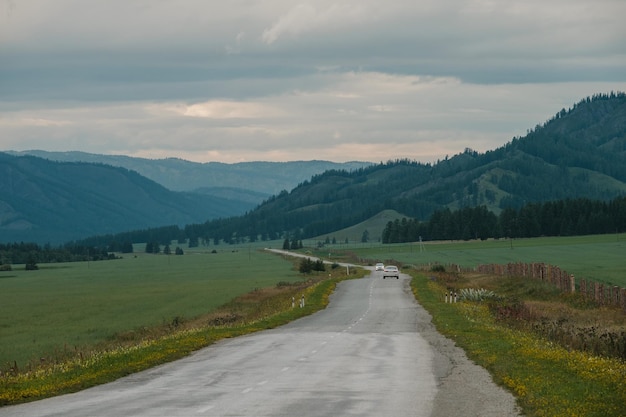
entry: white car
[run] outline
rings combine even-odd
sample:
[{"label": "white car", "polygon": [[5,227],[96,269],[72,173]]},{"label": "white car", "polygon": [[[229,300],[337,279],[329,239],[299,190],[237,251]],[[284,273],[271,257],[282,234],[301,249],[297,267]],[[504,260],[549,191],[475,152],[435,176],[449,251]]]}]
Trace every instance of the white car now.
[{"label": "white car", "polygon": [[384,264],[382,263],[376,263],[375,266],[375,271],[384,271]]},{"label": "white car", "polygon": [[399,271],[397,266],[392,265],[388,265],[384,267],[383,274],[383,280],[387,277],[394,277],[399,280]]}]

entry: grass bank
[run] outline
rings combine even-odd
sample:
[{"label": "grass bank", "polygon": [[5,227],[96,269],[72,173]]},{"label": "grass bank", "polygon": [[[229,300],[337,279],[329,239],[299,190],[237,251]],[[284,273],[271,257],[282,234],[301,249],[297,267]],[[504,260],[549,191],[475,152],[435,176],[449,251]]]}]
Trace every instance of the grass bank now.
[{"label": "grass bank", "polygon": [[[416,298],[433,315],[433,321],[439,332],[450,338],[463,348],[471,359],[491,373],[495,381],[509,389],[516,397],[525,414],[529,416],[613,416],[626,415],[626,364],[622,361],[594,355],[584,351],[570,349],[537,334],[526,328],[512,325],[511,320],[504,320],[493,313],[494,309],[486,302],[473,301],[453,303],[444,303],[444,297],[453,279],[457,288],[485,282],[485,277],[476,277],[477,283],[469,279],[461,283],[458,276],[431,273],[413,272],[414,277],[411,284]],[[526,294],[517,303],[524,303],[524,298],[529,301],[536,295],[547,305],[555,306],[553,297],[559,297],[557,293],[551,294],[549,289],[529,289],[521,286],[515,295],[509,294],[509,301]],[[602,314],[591,306],[578,306],[577,310],[589,309],[591,314]],[[560,300],[571,308],[577,304],[575,300]],[[497,292],[507,290],[496,285],[491,288]],[[500,279],[492,282],[505,282]]]}]

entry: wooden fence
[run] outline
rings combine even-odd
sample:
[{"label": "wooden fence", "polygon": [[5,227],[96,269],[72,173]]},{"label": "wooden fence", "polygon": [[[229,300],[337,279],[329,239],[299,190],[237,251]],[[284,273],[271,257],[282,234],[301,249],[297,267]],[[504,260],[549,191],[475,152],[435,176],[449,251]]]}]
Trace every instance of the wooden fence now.
[{"label": "wooden fence", "polygon": [[[527,277],[552,284],[564,293],[577,293],[576,280],[574,275],[567,272],[556,266],[548,265],[544,263],[509,263],[504,265],[498,264],[492,264],[480,265],[474,268],[466,268],[453,264],[446,265],[446,269],[450,271],[465,272],[476,272],[499,276],[516,277]],[[601,305],[621,308],[626,314],[626,288],[596,282],[583,279],[579,279],[578,292],[587,300],[594,301]],[[429,264],[421,266],[425,269],[430,269],[434,266]],[[374,260],[360,259],[363,262],[369,262],[373,265]]]},{"label": "wooden fence", "polygon": [[[555,286],[563,292],[568,293],[576,293],[576,280],[573,274],[570,274],[558,267],[541,263],[510,263],[505,265],[492,264],[486,265],[480,265],[473,269],[476,272],[500,276],[519,277],[527,277],[549,283]],[[619,307],[626,313],[626,289],[583,279],[579,279],[578,292],[587,300],[592,300],[601,305]]]}]

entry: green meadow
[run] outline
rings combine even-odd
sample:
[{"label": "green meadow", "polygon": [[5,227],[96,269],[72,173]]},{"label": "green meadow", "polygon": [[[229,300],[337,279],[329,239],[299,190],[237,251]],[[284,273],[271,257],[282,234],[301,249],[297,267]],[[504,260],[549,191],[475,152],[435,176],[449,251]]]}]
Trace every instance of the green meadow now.
[{"label": "green meadow", "polygon": [[525,239],[510,239],[458,242],[431,242],[385,245],[374,243],[344,245],[338,244],[325,247],[319,251],[320,255],[327,256],[335,251],[338,258],[341,253],[351,252],[359,257],[375,261],[392,261],[419,266],[437,264],[447,265],[452,264],[470,268],[482,264],[503,264],[515,262],[541,262],[559,267],[580,278],[626,287],[626,235],[621,234],[567,237],[548,237]]},{"label": "green meadow", "polygon": [[[60,264],[40,264],[38,271],[26,271],[19,265],[14,266],[14,271],[0,271],[0,370],[17,363],[20,368],[29,362],[61,356],[66,351],[92,346],[134,329],[161,325],[206,314],[236,297],[255,289],[274,286],[279,282],[294,282],[302,279],[290,262],[258,250],[260,245],[238,246],[216,246],[190,251],[181,256],[170,255],[130,254],[119,260]],[[542,262],[558,266],[578,277],[626,287],[626,236],[617,234],[573,237],[551,237],[531,239],[473,241],[467,242],[432,242],[386,245],[373,242],[329,245],[315,251],[316,241],[305,241],[306,250],[314,255],[335,261],[351,261],[346,252],[373,261],[396,262],[415,265],[454,264],[469,268],[483,263]],[[271,242],[277,247],[283,242]]]},{"label": "green meadow", "polygon": [[[0,372],[18,364],[21,370],[45,357],[46,365],[59,360],[59,366],[48,367],[45,373],[30,372],[25,375],[6,373],[0,392],[0,405],[16,403],[74,391],[176,358],[208,344],[222,333],[224,338],[277,325],[242,322],[241,327],[206,327],[188,331],[178,324],[197,317],[204,321],[207,314],[225,305],[228,313],[232,300],[244,294],[249,303],[260,303],[278,289],[276,284],[304,281],[291,260],[261,251],[262,243],[245,246],[214,246],[188,251],[182,256],[132,254],[118,260],[67,264],[40,264],[38,271],[25,271],[17,264],[12,271],[0,272]],[[466,302],[448,304],[441,301],[447,274],[459,284],[456,274],[425,273],[406,268],[414,277],[412,284],[416,297],[431,313],[438,330],[463,347],[472,359],[489,370],[496,381],[514,393],[528,416],[595,415],[624,415],[624,363],[618,359],[604,358],[563,347],[515,326],[510,328],[493,318],[486,305]],[[304,252],[338,262],[397,262],[401,265],[429,266],[435,264],[454,264],[470,268],[482,263],[543,262],[558,266],[579,277],[626,286],[626,235],[602,235],[598,236],[457,242],[431,242],[390,245],[371,243],[341,243],[317,249],[316,241],[305,241]],[[529,299],[534,312],[571,312],[571,321],[585,314],[598,326],[597,316],[610,318],[606,309],[590,310],[590,306],[566,303],[574,300],[549,291],[537,301]],[[130,332],[132,344],[108,351],[92,364],[89,356],[72,361],[72,353],[96,349],[102,342],[110,349]],[[330,294],[336,280],[327,280],[309,292],[307,308],[322,308],[323,302],[315,299]],[[143,330],[164,325],[172,331],[141,344],[132,334],[141,335]],[[508,280],[479,278],[481,285],[505,285],[494,290],[504,294]],[[306,313],[299,309],[284,311],[277,324]],[[537,285],[529,281],[520,281],[519,294],[538,294],[523,287]],[[265,296],[261,288],[272,288]],[[98,379],[102,369],[106,369],[105,376]],[[270,242],[277,248],[283,242]],[[472,280],[471,273],[463,279]]]},{"label": "green meadow", "polygon": [[14,265],[13,271],[0,272],[0,371],[16,364],[21,368],[28,363],[62,357],[65,351],[80,350],[110,339],[118,334],[146,327],[163,325],[206,314],[240,295],[262,288],[275,286],[280,282],[293,282],[302,280],[290,261],[252,248],[233,249],[225,246],[216,253],[204,252],[189,252],[181,256],[170,255],[128,254],[121,259],[108,261],[55,264],[39,264],[39,271],[25,271],[21,265]]}]

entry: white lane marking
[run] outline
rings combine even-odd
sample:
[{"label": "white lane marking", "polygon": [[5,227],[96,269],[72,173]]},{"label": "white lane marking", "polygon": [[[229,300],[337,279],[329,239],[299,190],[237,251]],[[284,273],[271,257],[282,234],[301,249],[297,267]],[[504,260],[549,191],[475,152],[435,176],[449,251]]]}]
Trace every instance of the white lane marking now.
[{"label": "white lane marking", "polygon": [[312,352],[311,350],[311,354],[313,354],[317,353],[317,350],[313,350]]},{"label": "white lane marking", "polygon": [[265,380],[260,382],[256,385],[258,385],[261,386],[266,384],[270,381],[266,380]]},{"label": "white lane marking", "polygon": [[290,369],[289,367],[285,367],[281,369],[281,372],[284,372]]},{"label": "white lane marking", "polygon": [[252,391],[252,388],[247,388],[243,390],[242,393],[242,394],[246,394]]}]

